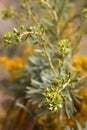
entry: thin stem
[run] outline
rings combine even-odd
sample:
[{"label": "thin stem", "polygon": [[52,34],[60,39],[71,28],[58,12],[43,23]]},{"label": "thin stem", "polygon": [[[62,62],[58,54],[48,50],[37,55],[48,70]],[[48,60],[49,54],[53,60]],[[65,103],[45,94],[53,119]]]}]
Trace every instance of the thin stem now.
[{"label": "thin stem", "polygon": [[56,77],[57,75],[57,74],[56,70],[55,70],[51,60],[50,54],[49,56],[47,48],[45,44],[43,44],[46,56],[47,56],[50,66],[52,70]]},{"label": "thin stem", "polygon": [[[56,72],[52,63],[50,55],[49,56],[47,48],[45,44],[43,44],[44,46],[45,53],[47,57],[51,68],[54,74],[57,76],[57,72]],[[24,32],[24,33],[20,35],[20,39],[21,38],[26,35],[33,34],[35,33],[32,31],[30,32]],[[37,32],[35,32],[36,35],[41,35]],[[43,38],[42,37],[42,39],[43,39]],[[52,46],[51,45],[51,47],[52,47]]]},{"label": "thin stem", "polygon": [[76,43],[72,49],[71,54],[73,57],[76,52],[77,48],[77,47],[80,43],[82,36],[80,34],[79,37],[77,41],[76,42]]},{"label": "thin stem", "polygon": [[41,35],[37,32],[29,31],[31,32],[25,31],[27,32],[24,32],[21,34],[20,35],[21,40],[22,38],[23,37],[30,34],[34,34],[35,33],[37,35]]},{"label": "thin stem", "polygon": [[68,82],[65,83],[61,89],[59,89],[58,93],[59,93],[67,87],[70,82],[70,78],[68,81]]},{"label": "thin stem", "polygon": [[58,50],[51,44],[53,43],[48,42],[49,45],[57,56],[60,58],[61,58],[61,57],[58,52]]}]

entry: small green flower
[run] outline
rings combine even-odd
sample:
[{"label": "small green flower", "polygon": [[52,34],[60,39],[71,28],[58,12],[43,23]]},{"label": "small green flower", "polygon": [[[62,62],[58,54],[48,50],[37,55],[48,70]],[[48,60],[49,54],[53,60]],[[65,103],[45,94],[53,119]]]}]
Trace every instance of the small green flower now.
[{"label": "small green flower", "polygon": [[6,47],[11,47],[11,45],[18,46],[21,42],[20,32],[15,28],[13,28],[13,32],[11,33],[9,33],[9,32],[4,35],[3,37],[5,44]]},{"label": "small green flower", "polygon": [[45,93],[46,97],[46,101],[45,101],[49,109],[49,110],[56,111],[60,108],[62,107],[63,99],[62,95],[57,92],[57,87],[52,86],[51,88],[47,88]]},{"label": "small green flower", "polygon": [[65,39],[61,40],[57,43],[57,44],[59,48],[59,50],[58,50],[61,57],[64,58],[68,56],[70,52],[71,42],[69,40]]},{"label": "small green flower", "polygon": [[9,10],[6,9],[2,10],[2,17],[3,19],[14,18],[14,17],[16,13],[16,11],[14,7],[12,5]]}]

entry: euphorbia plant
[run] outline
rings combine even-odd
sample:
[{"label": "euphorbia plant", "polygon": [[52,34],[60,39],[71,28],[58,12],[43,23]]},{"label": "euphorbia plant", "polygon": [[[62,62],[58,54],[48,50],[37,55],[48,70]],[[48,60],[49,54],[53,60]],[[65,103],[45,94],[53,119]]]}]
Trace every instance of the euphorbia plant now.
[{"label": "euphorbia plant", "polygon": [[[18,78],[13,81],[13,87],[8,88],[7,92],[14,97],[14,102],[18,102],[15,104],[20,107],[20,110],[16,120],[12,125],[9,129],[10,130],[20,129],[19,123],[22,117],[24,111],[27,111],[30,118],[29,120],[26,114],[26,120],[24,125],[21,129],[26,130],[35,129],[34,125],[37,126],[37,119],[41,116],[46,113],[50,116],[51,115],[59,112],[60,120],[62,120],[62,109],[70,119],[76,112],[76,104],[79,102],[80,98],[78,91],[80,91],[80,85],[83,85],[82,79],[86,76],[81,76],[81,73],[76,73],[72,64],[72,60],[74,56],[78,49],[79,44],[81,39],[87,32],[83,30],[86,24],[86,9],[78,13],[71,15],[71,10],[73,9],[73,5],[67,0],[53,0],[55,1],[43,0],[33,1],[29,0],[19,0],[19,7],[18,11],[12,7],[9,11],[5,9],[2,12],[4,19],[11,18],[15,20],[18,26],[18,29],[14,28],[12,32],[6,33],[3,37],[6,47],[17,46],[24,42],[30,46],[35,46],[34,52],[33,52],[32,56],[26,55],[27,62],[25,63],[23,73]],[[68,27],[71,23],[73,30],[72,37],[70,30],[68,33]],[[41,10],[40,16],[38,16],[37,10]],[[39,7],[35,10],[34,4],[35,3]],[[76,27],[76,24],[79,20],[79,23]],[[59,126],[60,130],[62,127]],[[5,129],[3,126],[3,130]]]}]

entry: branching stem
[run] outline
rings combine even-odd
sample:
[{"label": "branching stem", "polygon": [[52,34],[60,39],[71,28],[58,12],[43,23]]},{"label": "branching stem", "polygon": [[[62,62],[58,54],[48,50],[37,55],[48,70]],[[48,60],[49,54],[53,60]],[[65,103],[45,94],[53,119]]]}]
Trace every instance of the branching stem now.
[{"label": "branching stem", "polygon": [[[55,70],[51,60],[50,54],[49,56],[47,48],[45,44],[43,44],[45,53],[47,57],[51,68],[54,74],[57,76],[57,74],[56,70]],[[34,32],[32,31],[30,32],[24,32],[24,33],[20,35],[20,39],[21,38],[26,35],[33,34],[34,34]],[[35,33],[36,35],[40,36],[40,33],[36,32]],[[51,47],[53,47],[52,44]],[[43,38],[42,37],[42,39],[43,39]],[[57,52],[56,51],[56,53],[57,53]]]},{"label": "branching stem", "polygon": [[68,82],[65,83],[61,89],[59,89],[58,93],[59,93],[67,87],[70,82],[70,78],[68,81]]},{"label": "branching stem", "polygon": [[[22,38],[23,37],[30,34],[34,34],[35,33],[32,31],[28,32],[27,30],[26,32],[24,32],[21,34],[20,35],[21,40]],[[37,32],[35,32],[36,35],[39,35],[39,33]]]}]

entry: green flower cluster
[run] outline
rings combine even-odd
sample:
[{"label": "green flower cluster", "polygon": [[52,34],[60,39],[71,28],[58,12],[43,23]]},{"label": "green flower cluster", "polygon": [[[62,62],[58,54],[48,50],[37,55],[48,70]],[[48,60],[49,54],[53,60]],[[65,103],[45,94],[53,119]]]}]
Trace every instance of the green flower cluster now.
[{"label": "green flower cluster", "polygon": [[16,46],[19,45],[21,41],[20,32],[15,28],[14,28],[12,33],[9,33],[9,32],[4,35],[3,37],[5,44],[6,47],[11,47],[11,46],[13,43],[15,47]]},{"label": "green flower cluster", "polygon": [[57,43],[57,44],[59,48],[59,53],[62,58],[66,58],[70,52],[71,42],[69,40],[65,39],[61,40]]},{"label": "green flower cluster", "polygon": [[14,18],[15,14],[16,16],[16,11],[14,7],[12,5],[9,10],[6,9],[2,10],[2,17],[3,19]]},{"label": "green flower cluster", "polygon": [[61,77],[56,79],[56,81],[52,83],[52,86],[47,88],[45,91],[46,102],[45,100],[45,102],[48,107],[49,110],[54,111],[58,111],[58,109],[62,107],[64,103],[65,100],[70,100],[68,96],[69,95],[69,91],[72,87],[74,90],[74,88],[79,81],[79,79],[72,75],[73,74],[69,72],[65,72],[68,73],[62,76],[61,74]]},{"label": "green flower cluster", "polygon": [[61,77],[61,79],[57,79],[52,85],[51,87],[46,89],[45,93],[46,99],[46,103],[49,109],[53,111],[58,111],[58,109],[62,107],[63,103],[63,101],[64,101],[66,97],[64,93],[63,94],[63,90],[66,88],[63,88],[64,85],[67,79],[67,77]]},{"label": "green flower cluster", "polygon": [[64,99],[63,94],[62,96],[59,92],[58,94],[57,87],[52,86],[51,88],[47,88],[45,93],[46,97],[46,101],[45,101],[49,109],[49,110],[53,111],[57,111],[58,109],[62,107],[63,101],[63,97]]}]

